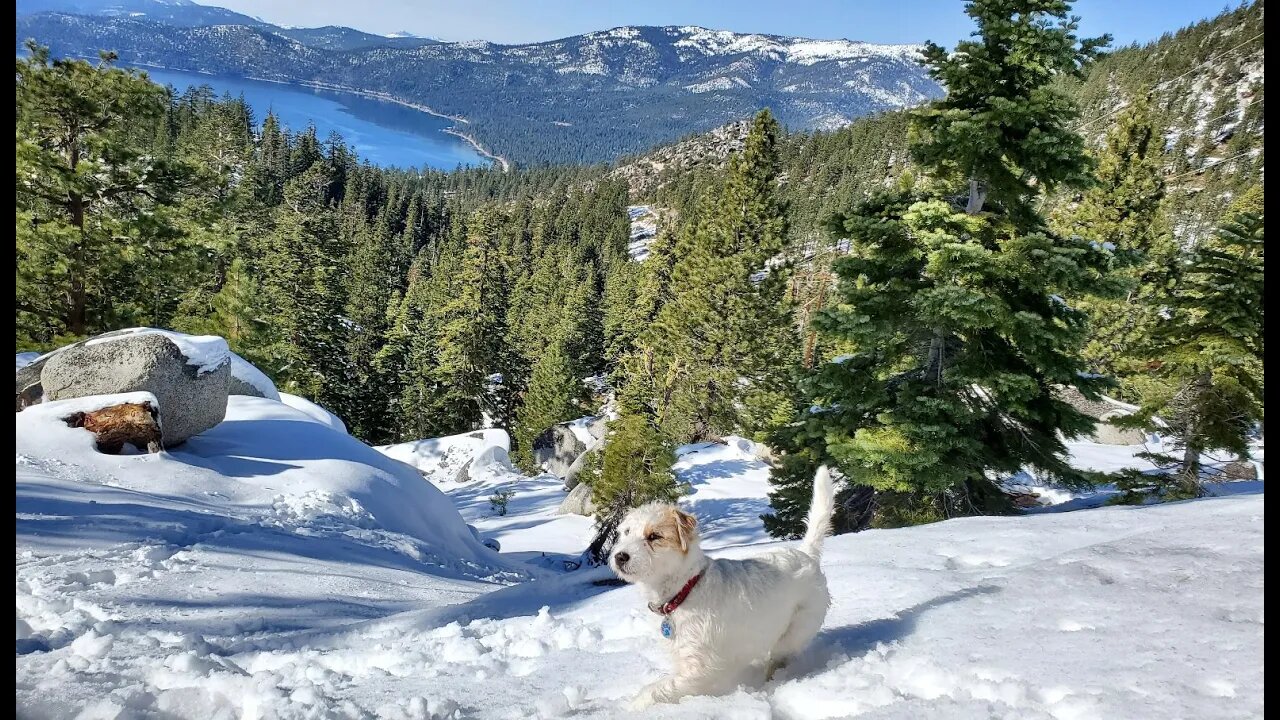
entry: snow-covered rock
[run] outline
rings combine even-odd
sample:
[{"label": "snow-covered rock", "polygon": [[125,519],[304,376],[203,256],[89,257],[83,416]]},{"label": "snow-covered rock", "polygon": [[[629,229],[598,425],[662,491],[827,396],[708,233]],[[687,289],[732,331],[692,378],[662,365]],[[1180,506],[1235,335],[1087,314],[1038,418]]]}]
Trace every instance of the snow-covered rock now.
[{"label": "snow-covered rock", "polygon": [[23,363],[20,354],[16,374],[16,411],[20,411],[24,408],[40,402],[43,398],[43,388],[40,377],[44,362],[34,359]]},{"label": "snow-covered rock", "polygon": [[267,375],[240,356],[225,347],[225,340],[212,336],[194,336],[174,331],[143,327],[137,327],[105,333],[44,354],[30,352],[17,354],[18,390],[20,396],[26,391],[27,404],[40,401],[42,389],[39,385],[39,376],[45,362],[58,353],[71,348],[115,338],[144,334],[159,334],[173,340],[188,357],[200,357],[208,355],[207,360],[226,354],[231,362],[228,394],[256,396],[280,401],[279,394],[274,384]]},{"label": "snow-covered rock", "polygon": [[231,362],[231,376],[229,384],[229,394],[253,396],[282,401],[281,395],[274,384],[267,375],[235,353],[229,353]]},{"label": "snow-covered rock", "polygon": [[82,397],[144,391],[155,395],[161,411],[164,447],[173,447],[221,423],[226,411],[230,370],[229,352],[222,338],[200,338],[198,343],[188,342],[181,346],[171,338],[159,333],[140,333],[93,339],[67,348],[49,357],[41,369],[41,381],[47,401]]},{"label": "snow-covered rock", "polygon": [[337,416],[323,407],[304,398],[287,393],[279,393],[280,402],[301,412],[316,422],[343,433],[348,433],[345,423]]},{"label": "snow-covered rock", "polygon": [[[506,431],[499,429],[486,429],[447,437],[426,439],[375,447],[379,452],[414,467],[432,482],[450,482],[465,483],[471,480],[470,470],[473,460],[490,447],[499,447],[505,454],[510,448],[510,439]],[[496,454],[491,452],[487,456],[491,458]]]},{"label": "snow-covered rock", "polygon": [[595,512],[595,506],[591,499],[592,493],[591,487],[585,484],[577,484],[564,499],[557,512],[561,514],[571,514],[589,516]]},{"label": "snow-covered rock", "polygon": [[572,491],[579,485],[582,473],[586,468],[588,462],[603,449],[603,437],[594,440],[574,461],[565,472],[563,478],[565,490]]},{"label": "snow-covered rock", "polygon": [[547,472],[563,478],[573,464],[587,449],[589,444],[594,440],[584,424],[574,421],[550,426],[533,440],[532,453],[536,463]]}]

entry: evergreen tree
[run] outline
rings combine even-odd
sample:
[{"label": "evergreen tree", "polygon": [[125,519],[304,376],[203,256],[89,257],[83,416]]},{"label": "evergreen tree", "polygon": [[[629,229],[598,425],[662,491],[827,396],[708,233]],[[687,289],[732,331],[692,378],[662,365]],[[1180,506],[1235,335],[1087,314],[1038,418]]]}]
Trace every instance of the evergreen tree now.
[{"label": "evergreen tree", "polygon": [[269,344],[270,324],[263,316],[259,283],[243,259],[237,258],[230,263],[220,289],[211,297],[209,314],[176,316],[172,326],[177,330],[193,334],[217,335],[226,339],[231,350],[242,356],[252,364],[270,367],[270,357],[263,354],[261,349]]},{"label": "evergreen tree", "polygon": [[583,412],[580,402],[583,391],[583,385],[566,351],[564,341],[554,341],[534,365],[528,387],[516,416],[513,437],[517,465],[527,472],[537,474],[540,470],[533,456],[533,441],[550,426],[582,416]]},{"label": "evergreen tree", "polygon": [[[668,285],[672,294],[639,344],[652,351],[662,377],[658,413],[668,438],[695,442],[733,432],[752,434],[765,430],[767,413],[757,411],[764,397],[766,405],[786,396],[789,366],[796,342],[784,298],[789,268],[775,263],[786,246],[785,214],[776,196],[778,166],[776,122],[766,109],[756,116],[741,152],[733,156],[723,188],[704,197],[702,219],[678,249]],[[655,265],[655,283],[660,283],[661,265]]]},{"label": "evergreen tree", "polygon": [[411,380],[401,401],[401,410],[412,418],[418,437],[432,437],[460,433],[480,427],[486,414],[493,415],[491,375],[500,374],[504,363],[504,338],[505,278],[491,211],[477,211],[466,224],[456,223],[430,274],[420,274],[416,288],[412,283],[404,301],[404,322],[400,330],[409,336],[408,364]]},{"label": "evergreen tree", "polygon": [[[931,193],[898,190],[882,193],[832,222],[836,234],[852,239],[851,255],[836,262],[838,303],[816,316],[818,331],[850,344],[853,354],[820,367],[806,382],[811,409],[783,433],[782,447],[805,449],[804,462],[786,462],[773,478],[771,533],[784,537],[801,533],[816,463],[830,462],[854,485],[876,489],[873,523],[892,526],[962,515],[1008,512],[1013,509],[998,480],[1027,466],[1067,485],[1086,485],[1090,478],[1070,467],[1059,432],[1069,437],[1090,431],[1094,422],[1058,398],[1055,386],[1074,386],[1093,399],[1106,380],[1084,375],[1078,352],[1085,330],[1085,314],[1060,301],[1098,286],[1109,258],[1098,243],[1053,233],[1038,212],[1036,198],[1058,186],[1079,187],[1089,183],[1090,162],[1070,125],[1076,111],[1054,80],[1075,74],[1105,39],[1078,42],[1067,3],[1056,0],[975,0],[965,6],[979,29],[950,54],[930,42],[924,54],[933,76],[949,89],[947,97],[917,112],[913,157],[934,179]],[[865,515],[867,508],[844,508],[846,518]]]},{"label": "evergreen tree", "polygon": [[596,536],[587,551],[591,562],[599,564],[605,561],[616,538],[617,527],[627,510],[651,501],[674,502],[689,490],[678,484],[671,469],[675,461],[674,446],[661,432],[652,400],[656,392],[650,381],[651,372],[643,372],[634,376],[618,397],[618,418],[608,423],[608,433],[599,474],[591,481],[592,499],[596,509]]},{"label": "evergreen tree", "polygon": [[361,217],[353,231],[348,231],[353,248],[345,281],[347,286],[345,314],[350,320],[350,340],[347,351],[354,378],[353,391],[364,400],[347,422],[350,433],[372,444],[381,444],[389,441],[389,429],[384,425],[389,399],[382,394],[387,388],[377,370],[374,361],[386,338],[387,303],[400,280],[389,273],[393,270],[387,261],[392,255],[392,235],[385,222],[381,222],[371,231]]},{"label": "evergreen tree", "polygon": [[[183,233],[172,212],[181,191],[196,183],[192,168],[174,159],[154,157],[147,151],[168,105],[166,91],[135,72],[110,67],[116,56],[105,53],[97,66],[81,60],[51,60],[47,49],[28,42],[29,57],[16,60],[16,185],[17,319],[19,346],[42,347],[127,324],[154,322],[159,283],[174,270],[168,259],[183,249]],[[176,303],[176,292],[163,302]]]},{"label": "evergreen tree", "polygon": [[348,389],[351,379],[346,346],[349,334],[349,321],[343,315],[345,300],[340,278],[347,252],[339,235],[333,211],[331,169],[322,159],[284,185],[283,202],[272,215],[273,229],[266,238],[261,257],[263,299],[272,328],[273,341],[267,348],[268,367],[283,390],[309,398],[341,416],[350,416]]},{"label": "evergreen tree", "polygon": [[1160,139],[1152,126],[1146,101],[1136,98],[1116,119],[1100,153],[1096,173],[1097,182],[1085,192],[1079,205],[1061,209],[1058,224],[1064,232],[1075,233],[1103,246],[1113,254],[1113,280],[1123,284],[1123,295],[1118,297],[1096,296],[1069,299],[1089,315],[1090,333],[1083,355],[1090,371],[1124,379],[1144,369],[1145,359],[1134,353],[1157,324],[1160,305],[1175,278],[1178,246],[1165,222],[1161,207],[1165,192],[1158,157]]},{"label": "evergreen tree", "polygon": [[649,256],[638,264],[625,259],[617,260],[611,265],[605,286],[603,320],[605,360],[610,369],[611,380],[616,384],[625,381],[625,359],[638,349],[638,344],[644,333],[654,321],[669,297],[671,273],[675,260],[675,231],[664,227],[649,245]]},{"label": "evergreen tree", "polygon": [[1201,454],[1212,451],[1225,451],[1248,458],[1248,435],[1263,416],[1264,381],[1263,364],[1264,219],[1261,210],[1261,188],[1240,201],[1215,235],[1195,248],[1185,276],[1173,292],[1166,320],[1157,327],[1149,345],[1160,390],[1147,398],[1140,412],[1124,420],[1131,425],[1144,426],[1155,416],[1162,418],[1169,449],[1142,455],[1165,471],[1157,476],[1129,471],[1119,484],[1127,500],[1139,500],[1151,491],[1169,499],[1203,496]]},{"label": "evergreen tree", "polygon": [[606,276],[602,304],[602,327],[605,363],[611,372],[620,368],[622,359],[633,350],[638,334],[633,334],[632,318],[637,306],[637,285],[643,269],[642,264],[623,261],[611,264]]}]

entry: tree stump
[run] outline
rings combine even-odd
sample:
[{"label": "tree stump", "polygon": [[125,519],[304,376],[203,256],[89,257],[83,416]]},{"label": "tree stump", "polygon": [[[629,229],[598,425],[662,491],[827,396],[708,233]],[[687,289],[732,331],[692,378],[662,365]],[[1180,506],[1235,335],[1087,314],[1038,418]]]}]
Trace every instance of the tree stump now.
[{"label": "tree stump", "polygon": [[77,412],[63,419],[69,427],[85,428],[95,435],[97,450],[107,454],[119,454],[126,443],[148,453],[158,453],[161,448],[161,434],[158,410],[149,401],[138,403],[125,403],[89,412]]}]

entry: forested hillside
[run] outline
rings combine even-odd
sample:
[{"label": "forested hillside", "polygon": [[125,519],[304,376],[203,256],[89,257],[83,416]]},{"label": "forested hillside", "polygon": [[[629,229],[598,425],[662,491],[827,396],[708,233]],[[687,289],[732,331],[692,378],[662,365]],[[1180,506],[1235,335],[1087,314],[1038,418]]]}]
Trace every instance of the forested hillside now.
[{"label": "forested hillside", "polygon": [[[407,173],[363,165],[340,138],[287,132],[240,101],[196,89],[175,97],[131,71],[51,57],[39,46],[17,61],[17,350],[43,350],[105,330],[142,325],[221,335],[285,389],[331,408],[368,444],[441,436],[493,425],[513,431],[513,456],[532,470],[529,444],[544,428],[595,411],[594,386],[611,387],[619,415],[610,444],[588,472],[604,521],[640,499],[672,496],[671,447],[734,433],[788,448],[780,483],[798,499],[819,460],[846,468],[844,529],[861,528],[871,518],[866,487],[900,504],[879,504],[875,521],[890,524],[1008,508],[976,467],[1011,473],[1025,460],[1081,484],[1054,456],[1054,430],[1079,430],[1085,423],[1046,394],[1053,383],[1108,388],[1154,413],[1186,384],[1205,395],[1214,385],[1188,356],[1194,322],[1175,333],[1160,319],[1169,307],[1194,315],[1223,302],[1243,314],[1237,328],[1255,328],[1248,292],[1235,300],[1213,297],[1207,276],[1161,271],[1231,260],[1261,278],[1262,52],[1260,1],[1140,47],[1101,56],[1064,45],[1048,79],[1027,71],[1052,108],[1036,127],[1065,146],[1058,165],[1025,148],[1011,148],[1042,167],[1029,183],[999,161],[993,168],[1005,184],[984,203],[928,138],[944,129],[933,107],[871,116],[835,131],[787,133],[771,113],[610,165]],[[918,361],[951,383],[937,400],[957,424],[1006,448],[998,458],[974,455],[962,481],[948,475],[926,488],[856,479],[857,463],[887,467],[902,479],[910,462],[947,453],[850,415],[838,419],[857,439],[825,426],[807,438],[779,436],[825,403],[893,418],[896,384],[859,386],[830,368],[853,357],[873,380],[886,381]],[[1261,339],[1248,329],[1229,359],[1235,402],[1259,403]],[[957,303],[1005,303],[1000,327],[982,314],[938,320],[904,315],[919,299],[909,288]],[[630,259],[628,204],[653,204],[659,225],[643,263]],[[992,347],[1019,347],[1016,367],[965,344],[976,336]],[[894,239],[956,244],[953,255],[922,247],[893,256]],[[814,438],[843,438],[845,455],[815,453]],[[994,403],[1004,421],[985,425],[965,415]],[[1017,426],[1044,449],[1017,448]],[[862,287],[881,282],[887,307]],[[794,530],[793,512],[773,529],[784,535]],[[1226,424],[1242,433],[1252,411]],[[901,354],[864,358],[869,346]],[[922,280],[943,269],[948,282]],[[956,370],[943,356],[972,363]]]},{"label": "forested hillside", "polygon": [[695,26],[623,27],[541,43],[507,46],[484,42],[439,43],[403,38],[377,40],[345,28],[301,30],[254,22],[172,22],[165,13],[94,15],[44,12],[18,15],[16,38],[19,51],[28,38],[47,45],[56,56],[92,57],[100,49],[116,51],[123,63],[238,77],[319,84],[381,94],[461,118],[459,127],[493,152],[520,164],[614,161],[619,155],[642,151],[690,132],[701,132],[746,116],[766,105],[791,128],[835,128],[869,112],[912,106],[941,94],[916,61],[919,47],[715,31]]}]

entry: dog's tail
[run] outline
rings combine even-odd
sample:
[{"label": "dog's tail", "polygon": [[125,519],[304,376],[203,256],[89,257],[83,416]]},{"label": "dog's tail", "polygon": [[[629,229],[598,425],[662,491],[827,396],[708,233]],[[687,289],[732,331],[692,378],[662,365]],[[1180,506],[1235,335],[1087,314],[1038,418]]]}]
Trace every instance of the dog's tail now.
[{"label": "dog's tail", "polygon": [[825,537],[830,534],[834,509],[834,488],[829,469],[824,465],[819,467],[815,475],[813,494],[807,518],[807,529],[801,544],[801,550],[815,559],[820,557],[822,543]]}]

